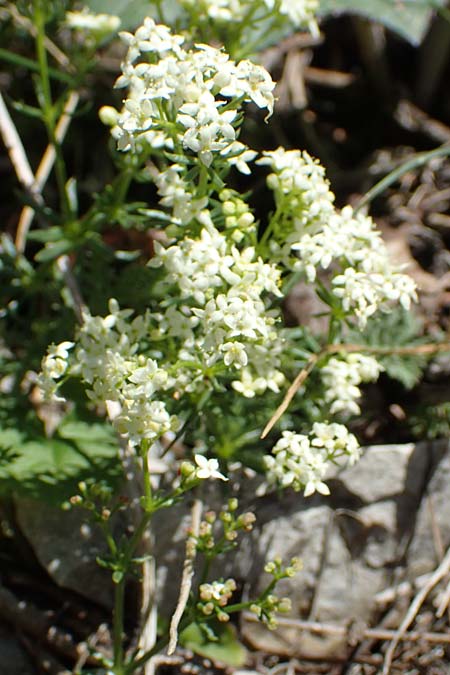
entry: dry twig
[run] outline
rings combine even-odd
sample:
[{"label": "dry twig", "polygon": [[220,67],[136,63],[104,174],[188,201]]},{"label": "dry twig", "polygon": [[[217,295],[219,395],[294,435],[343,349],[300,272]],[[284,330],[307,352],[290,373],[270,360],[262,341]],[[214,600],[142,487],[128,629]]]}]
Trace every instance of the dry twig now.
[{"label": "dry twig", "polygon": [[[39,196],[47,181],[56,158],[56,151],[53,144],[49,144],[46,149],[39,164],[35,177],[33,177],[32,192],[35,197]],[[55,128],[55,138],[57,143],[61,144],[67,132],[74,113],[79,101],[79,96],[77,92],[71,92],[67,100],[62,113]],[[29,206],[25,206],[20,215],[16,236],[16,247],[19,252],[23,252],[25,248],[26,238],[28,231],[34,216],[34,209]]]},{"label": "dry twig", "polygon": [[[341,626],[319,622],[296,619],[292,619],[281,617],[277,617],[277,625],[292,628],[320,635],[332,635],[344,638],[346,637],[353,638],[352,627]],[[450,633],[444,633],[413,631],[406,632],[406,630],[398,637],[398,641],[423,641],[435,644],[450,644]],[[398,631],[381,628],[367,628],[361,630],[360,636],[361,640],[369,639],[380,640],[391,640],[398,635]],[[244,619],[250,622],[257,623],[259,618],[249,612],[244,612]]]},{"label": "dry twig", "polygon": [[179,598],[173,615],[171,621],[169,634],[170,638],[167,653],[172,656],[176,648],[178,637],[178,627],[185,609],[189,596],[194,572],[193,565],[196,554],[196,541],[198,536],[202,511],[202,501],[196,498],[191,511],[191,526],[186,545],[186,553],[181,581]]},{"label": "dry twig", "polygon": [[0,131],[6,148],[18,179],[21,184],[35,196],[34,186],[35,178],[30,166],[29,161],[18,133],[6,106],[3,98],[0,92]]},{"label": "dry twig", "polygon": [[437,343],[407,347],[378,347],[365,345],[351,344],[332,344],[328,345],[318,352],[311,355],[306,365],[298,374],[288,389],[282,402],[269,421],[261,434],[261,438],[265,438],[286,410],[297,392],[310,374],[318,362],[327,355],[335,354],[341,352],[347,353],[364,352],[371,354],[388,355],[393,354],[402,356],[411,355],[429,355],[444,351],[450,351],[450,342],[445,342],[441,343]]}]

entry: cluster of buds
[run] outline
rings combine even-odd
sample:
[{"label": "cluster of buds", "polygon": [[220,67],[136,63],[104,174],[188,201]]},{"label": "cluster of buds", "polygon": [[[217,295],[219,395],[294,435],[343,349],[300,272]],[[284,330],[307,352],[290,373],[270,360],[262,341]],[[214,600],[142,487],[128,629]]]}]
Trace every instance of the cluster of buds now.
[{"label": "cluster of buds", "polygon": [[197,604],[197,609],[204,615],[209,617],[214,614],[220,622],[225,622],[229,621],[229,614],[223,609],[228,603],[233,594],[236,589],[236,584],[235,580],[230,578],[225,581],[215,581],[208,583],[201,584],[199,588],[199,596],[200,600]]},{"label": "cluster of buds", "polygon": [[280,613],[289,613],[292,607],[291,600],[287,597],[278,598],[275,594],[270,594],[261,601],[250,606],[249,610],[258,617],[259,620],[266,624],[268,628],[272,630],[277,628],[277,623],[275,614]]},{"label": "cluster of buds", "polygon": [[66,505],[66,509],[72,506],[79,506],[92,513],[95,520],[102,522],[108,521],[113,514],[120,509],[124,508],[128,502],[127,498],[119,496],[118,500],[113,504],[114,493],[112,488],[105,481],[95,482],[80,481],[78,485],[78,493],[70,497],[69,501]]},{"label": "cluster of buds", "polygon": [[289,598],[285,597],[280,598],[272,593],[275,586],[281,579],[294,577],[302,568],[302,563],[299,558],[293,557],[288,565],[284,567],[280,557],[276,557],[274,560],[267,563],[264,569],[266,573],[270,574],[273,578],[266,589],[260,596],[257,601],[250,605],[250,611],[254,614],[267,625],[269,629],[275,629],[277,625],[275,614],[280,613],[287,613],[291,611],[291,602]]},{"label": "cluster of buds", "polygon": [[[235,497],[228,500],[227,506],[217,515],[215,511],[208,511],[205,515],[205,519],[201,522],[197,539],[197,550],[203,553],[208,557],[211,558],[229,550],[235,546],[239,531],[250,532],[256,519],[255,515],[251,512],[246,512],[236,516],[238,501]],[[222,531],[214,533],[214,525],[218,519],[222,526]]]},{"label": "cluster of buds", "polygon": [[278,581],[284,578],[292,578],[302,569],[303,565],[301,560],[297,557],[292,558],[288,566],[283,567],[282,560],[278,555],[273,561],[269,561],[264,567],[264,571],[274,577],[274,581]]},{"label": "cluster of buds", "polygon": [[220,192],[219,197],[222,203],[222,209],[225,219],[225,226],[227,230],[233,230],[232,237],[234,242],[238,243],[244,238],[245,234],[255,229],[255,218],[246,202],[242,199],[240,195],[234,191],[229,189],[225,189]]}]

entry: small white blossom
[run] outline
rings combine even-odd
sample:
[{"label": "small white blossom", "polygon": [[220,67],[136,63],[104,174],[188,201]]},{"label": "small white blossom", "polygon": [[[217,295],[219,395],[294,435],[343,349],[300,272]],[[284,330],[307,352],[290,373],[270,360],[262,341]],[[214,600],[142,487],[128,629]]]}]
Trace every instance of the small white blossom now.
[{"label": "small white blossom", "polygon": [[216,458],[208,459],[203,455],[196,454],[194,457],[195,462],[198,468],[196,468],[195,472],[195,476],[200,479],[219,479],[225,481],[229,480],[223,474],[218,471],[219,464]]},{"label": "small white blossom", "polygon": [[382,366],[374,357],[358,353],[351,353],[330,358],[326,365],[321,370],[321,375],[325,390],[325,401],[330,404],[330,413],[359,414],[360,408],[357,402],[361,395],[359,385],[363,382],[376,381],[383,370]]}]

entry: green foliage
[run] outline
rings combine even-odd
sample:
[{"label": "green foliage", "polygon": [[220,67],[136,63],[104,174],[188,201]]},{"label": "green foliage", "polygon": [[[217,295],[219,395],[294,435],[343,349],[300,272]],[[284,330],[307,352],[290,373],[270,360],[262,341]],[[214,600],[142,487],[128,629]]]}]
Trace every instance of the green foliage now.
[{"label": "green foliage", "polygon": [[59,426],[53,437],[47,438],[29,425],[26,431],[9,428],[0,428],[0,495],[15,492],[57,504],[69,498],[75,492],[78,482],[88,477],[106,480],[113,484],[117,481],[120,471],[117,458],[118,447],[115,435],[111,428],[104,424],[80,421],[72,415],[64,420]]},{"label": "green foliage", "polygon": [[415,437],[419,439],[423,439],[432,440],[440,438],[450,438],[450,402],[446,402],[438,405],[427,405],[417,406],[409,418],[409,425]]},{"label": "green foliage", "polygon": [[[150,0],[88,0],[85,4],[92,12],[113,14],[121,17],[121,28],[127,30],[135,27],[140,24],[146,16],[151,16],[156,17],[158,13],[156,7],[157,3]],[[164,0],[163,4],[164,14],[164,20],[172,25],[181,12],[180,8],[176,0]]]},{"label": "green foliage", "polygon": [[[412,347],[417,347],[425,343],[426,339],[422,335],[422,324],[413,312],[407,312],[402,309],[398,309],[388,314],[381,314],[369,322],[363,334],[352,334],[351,339],[375,348],[379,347],[389,349],[395,352],[395,348]],[[406,389],[410,389],[416,385],[420,379],[428,358],[420,354],[414,355],[392,354],[377,354],[377,358],[384,368],[389,377],[399,381]]]},{"label": "green foliage", "polygon": [[246,651],[244,647],[237,638],[235,628],[229,624],[221,624],[217,621],[212,625],[208,625],[208,633],[205,629],[205,625],[193,622],[184,630],[180,636],[180,642],[183,646],[197,654],[213,660],[214,662],[218,661],[230,666],[239,667],[245,664],[246,656]]}]

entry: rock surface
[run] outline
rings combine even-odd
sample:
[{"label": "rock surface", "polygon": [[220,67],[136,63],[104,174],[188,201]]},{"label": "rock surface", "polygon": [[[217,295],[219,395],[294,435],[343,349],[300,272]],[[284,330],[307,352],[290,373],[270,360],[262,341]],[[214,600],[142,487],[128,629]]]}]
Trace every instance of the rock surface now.
[{"label": "rock surface", "polygon": [[102,533],[95,527],[86,523],[86,513],[80,509],[60,510],[46,504],[29,499],[16,499],[16,517],[21,530],[31,545],[40,563],[47,571],[50,577],[60,586],[74,591],[87,598],[107,607],[111,608],[113,603],[113,591],[110,572],[97,565],[96,558],[106,555],[106,547]]}]

